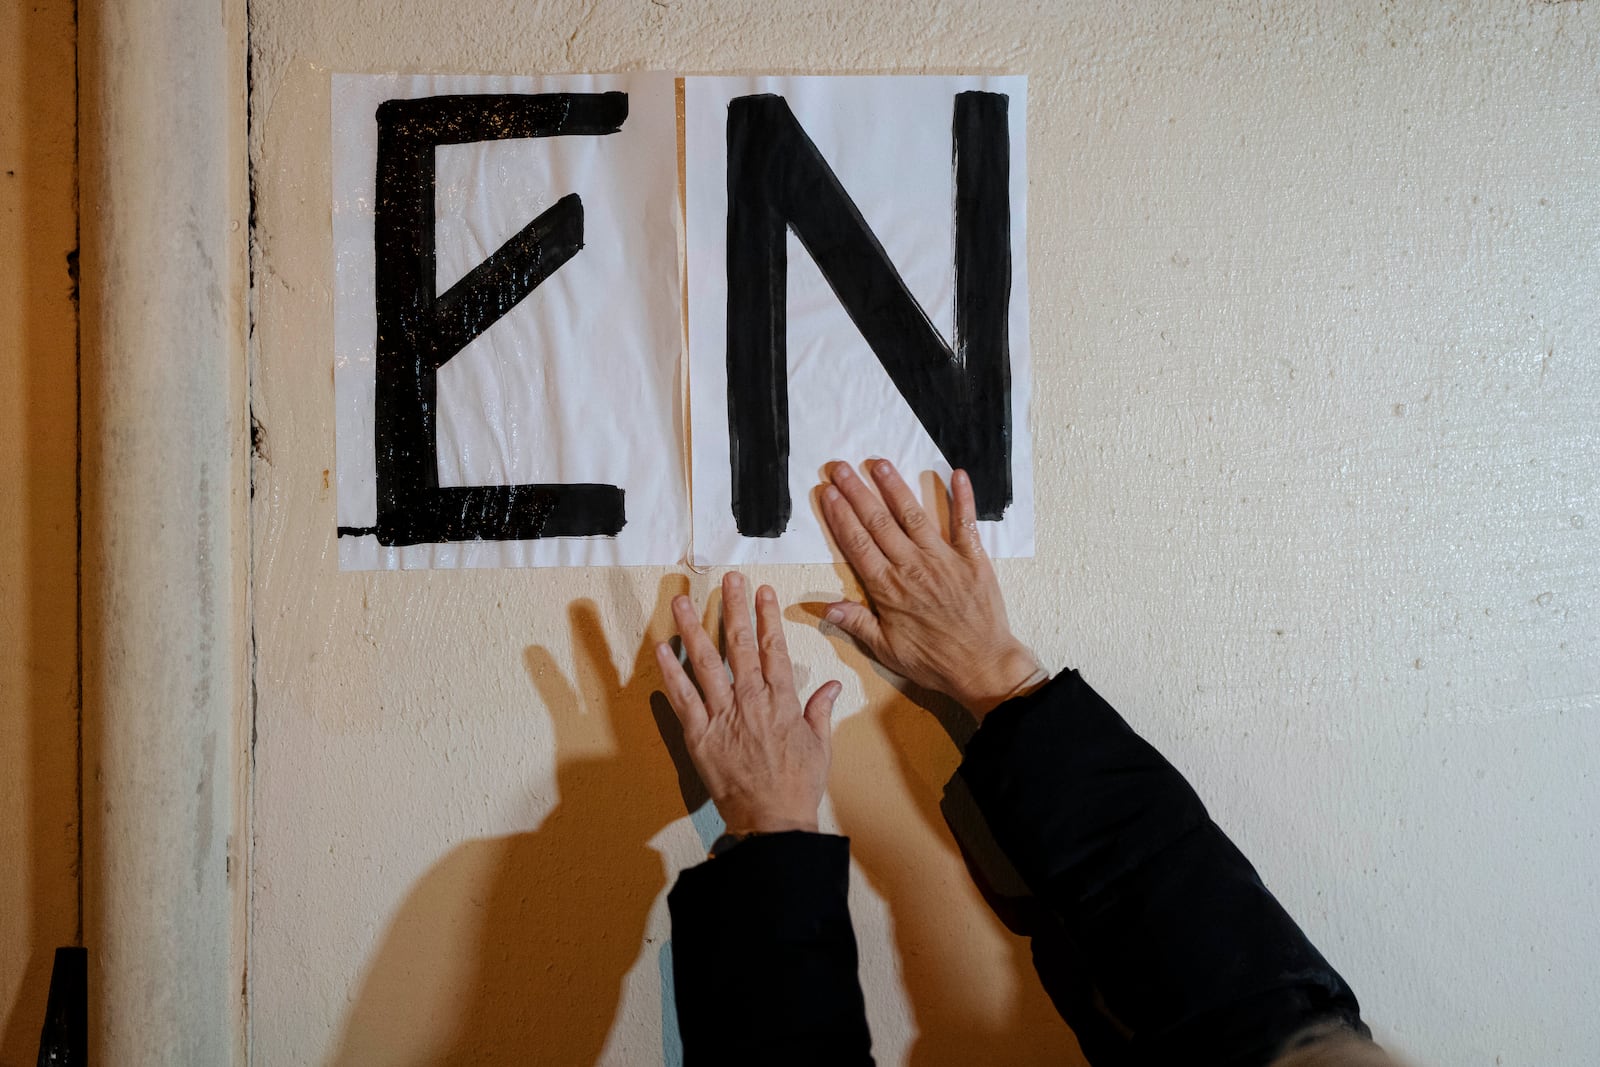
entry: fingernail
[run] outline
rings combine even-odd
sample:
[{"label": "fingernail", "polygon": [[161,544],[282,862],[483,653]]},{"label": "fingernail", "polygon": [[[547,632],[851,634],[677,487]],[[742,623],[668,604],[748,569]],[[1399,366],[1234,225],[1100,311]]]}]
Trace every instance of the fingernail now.
[{"label": "fingernail", "polygon": [[841,494],[837,488],[830,484],[825,487],[823,493],[825,500],[832,502],[836,502],[841,498]]},{"label": "fingernail", "polygon": [[842,608],[834,607],[828,610],[824,616],[824,620],[829,623],[837,625],[841,622],[844,617],[844,612]]},{"label": "fingernail", "polygon": [[757,597],[764,601],[771,601],[775,599],[775,591],[769,586],[762,586],[758,591]]},{"label": "fingernail", "polygon": [[891,463],[886,460],[881,460],[876,463],[874,468],[877,474],[881,476],[888,477],[893,475],[894,469]]},{"label": "fingernail", "polygon": [[961,469],[957,469],[952,474],[952,484],[955,485],[965,486],[969,480],[965,471]]},{"label": "fingernail", "polygon": [[730,572],[727,576],[727,581],[730,586],[736,588],[742,587],[743,581],[743,576],[738,572]]},{"label": "fingernail", "polygon": [[837,481],[848,480],[855,475],[849,464],[842,461],[834,461],[831,468],[833,481]]}]

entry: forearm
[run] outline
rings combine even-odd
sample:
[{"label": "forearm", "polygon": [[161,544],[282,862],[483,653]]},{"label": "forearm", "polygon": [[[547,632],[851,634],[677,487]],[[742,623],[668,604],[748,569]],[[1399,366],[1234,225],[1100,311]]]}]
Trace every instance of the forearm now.
[{"label": "forearm", "polygon": [[1212,820],[1186,780],[1071,671],[1029,696],[1010,701],[993,711],[970,744],[960,772],[1001,849],[1058,922],[1077,966],[1085,970],[1097,1009],[1145,1060],[1162,1053],[1214,1063],[1265,1063],[1284,1039],[1317,1019],[1334,1018],[1361,1027],[1354,995],[1260,881],[1254,869]]},{"label": "forearm", "polygon": [[682,872],[671,894],[673,973],[679,1025],[688,1067],[719,1064],[871,1064],[870,1043],[858,973],[857,949],[847,904],[848,840],[838,836],[795,832],[752,837],[719,857]]}]

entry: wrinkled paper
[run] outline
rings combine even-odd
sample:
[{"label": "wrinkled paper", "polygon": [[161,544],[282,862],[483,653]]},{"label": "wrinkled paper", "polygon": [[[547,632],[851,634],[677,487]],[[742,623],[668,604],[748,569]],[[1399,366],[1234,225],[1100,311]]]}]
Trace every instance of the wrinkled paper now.
[{"label": "wrinkled paper", "polygon": [[[826,461],[892,458],[931,506],[941,511],[950,466],[793,231],[787,234],[786,324],[790,518],[779,537],[743,536],[733,520],[727,363],[728,106],[735,97],[775,93],[784,99],[942,341],[954,344],[955,253],[952,101],[963,90],[1007,95],[1010,286],[1004,313],[1008,336],[1011,501],[1001,521],[979,523],[984,544],[995,557],[1032,555],[1033,533],[1026,225],[1026,79],[1019,77],[708,77],[685,79],[686,228],[680,236],[674,79],[665,73],[563,77],[335,76],[333,86],[333,207],[339,552],[341,569],[503,566],[673,564],[688,556],[694,565],[832,561],[840,557],[821,524],[816,490]],[[602,483],[624,490],[626,521],[618,535],[383,546],[373,534],[377,502],[374,423],[376,323],[374,229],[378,104],[387,99],[468,93],[618,92],[629,94],[628,118],[618,133],[439,145],[434,151],[436,287],[441,294],[563,195],[580,193],[584,211],[584,247],[437,371],[437,467],[440,486]],[[688,397],[680,380],[684,308],[688,308]],[[692,507],[684,463],[692,455]]]},{"label": "wrinkled paper", "polygon": [[930,505],[940,506],[951,468],[791,229],[787,238],[787,341],[791,519],[780,537],[741,536],[732,515],[727,370],[728,117],[730,100],[751,94],[780,94],[831,168],[934,327],[950,343],[955,305],[951,104],[959,91],[974,90],[1008,95],[1011,280],[1008,319],[1011,396],[1011,469],[1013,498],[1001,521],[979,523],[983,543],[994,557],[1031,556],[1034,542],[1026,227],[1026,79],[1022,77],[890,77],[707,77],[686,79],[687,239],[694,538],[693,561],[698,565],[823,562],[841,558],[824,531],[817,492],[821,470],[830,459],[890,458]]},{"label": "wrinkled paper", "polygon": [[618,132],[603,136],[557,136],[437,146],[435,150],[435,223],[437,291],[441,294],[532,220],[569,192],[580,194],[584,216],[583,248],[440,368],[437,377],[437,460],[440,486],[600,483],[622,487],[626,522],[617,535],[384,546],[372,534],[340,536],[341,569],[515,566],[670,564],[683,559],[689,536],[680,378],[682,349],[676,120],[673,78],[663,73],[622,75],[542,77],[412,76],[335,76],[333,80],[333,236],[335,255],[335,378],[338,524],[348,532],[374,526],[377,500],[374,446],[375,286],[374,219],[378,105],[386,99],[469,93],[627,92],[628,116]]}]

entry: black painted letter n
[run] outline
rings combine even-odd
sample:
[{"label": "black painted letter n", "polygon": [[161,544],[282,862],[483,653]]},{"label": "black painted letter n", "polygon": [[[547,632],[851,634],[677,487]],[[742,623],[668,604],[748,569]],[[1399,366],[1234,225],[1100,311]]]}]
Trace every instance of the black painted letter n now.
[{"label": "black painted letter n", "polygon": [[787,527],[792,507],[788,485],[789,448],[786,340],[786,231],[794,231],[880,363],[947,461],[970,475],[980,519],[1000,520],[1012,499],[1010,381],[1008,324],[1011,278],[1008,96],[989,92],[962,92],[955,95],[952,124],[955,312],[952,343],[947,345],[907,287],[862,215],[781,96],[753,94],[730,101],[727,124],[727,394],[733,513],[738,530],[746,537],[779,537]]}]

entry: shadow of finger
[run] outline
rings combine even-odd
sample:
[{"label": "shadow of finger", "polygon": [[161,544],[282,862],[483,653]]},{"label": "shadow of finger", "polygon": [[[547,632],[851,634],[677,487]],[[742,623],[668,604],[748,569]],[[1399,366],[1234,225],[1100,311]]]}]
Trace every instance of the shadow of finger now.
[{"label": "shadow of finger", "polygon": [[650,694],[648,702],[662,741],[677,772],[678,788],[687,812],[693,813],[709,800],[709,793],[689,754],[681,723],[664,692],[656,691]]}]

